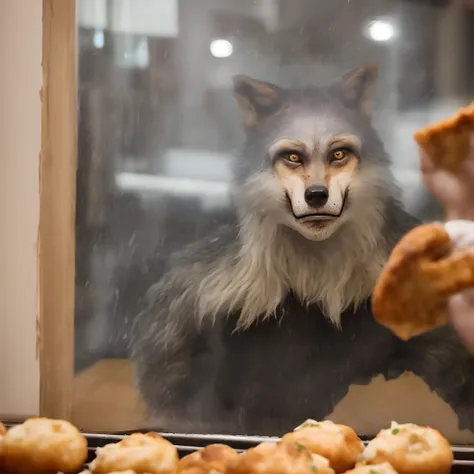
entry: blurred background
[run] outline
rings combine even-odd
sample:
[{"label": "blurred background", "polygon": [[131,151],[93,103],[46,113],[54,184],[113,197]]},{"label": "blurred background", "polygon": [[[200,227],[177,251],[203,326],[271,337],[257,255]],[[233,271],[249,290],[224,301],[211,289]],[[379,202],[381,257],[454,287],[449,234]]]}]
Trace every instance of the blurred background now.
[{"label": "blurred background", "polygon": [[418,171],[418,154],[411,135],[417,127],[446,116],[472,99],[474,90],[474,1],[436,0],[78,0],[79,96],[75,351],[78,374],[102,359],[126,359],[131,322],[139,310],[141,296],[162,273],[161,258],[211,231],[214,227],[233,220],[228,193],[232,162],[243,140],[240,114],[232,96],[231,75],[241,73],[282,85],[326,84],[368,61],[379,64],[378,105],[374,123],[386,143],[408,210],[428,221],[439,216],[437,206],[422,188]]}]

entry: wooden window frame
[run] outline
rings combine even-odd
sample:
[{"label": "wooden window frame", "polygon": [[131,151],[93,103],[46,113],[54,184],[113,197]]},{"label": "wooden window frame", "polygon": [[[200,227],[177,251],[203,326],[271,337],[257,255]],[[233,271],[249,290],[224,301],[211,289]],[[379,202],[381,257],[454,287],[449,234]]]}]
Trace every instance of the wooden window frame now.
[{"label": "wooden window frame", "polygon": [[40,363],[40,416],[72,419],[74,364],[75,249],[75,227],[77,148],[76,144],[77,108],[76,0],[43,0],[43,53],[42,68],[43,72],[42,103],[42,121],[40,167],[40,217],[38,241],[39,257],[39,307],[38,340]]}]

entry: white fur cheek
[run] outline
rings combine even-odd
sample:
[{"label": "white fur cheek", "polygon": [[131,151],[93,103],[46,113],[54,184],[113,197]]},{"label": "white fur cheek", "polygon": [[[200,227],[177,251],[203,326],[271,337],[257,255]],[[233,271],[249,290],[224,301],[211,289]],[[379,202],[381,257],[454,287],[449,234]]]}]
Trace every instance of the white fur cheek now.
[{"label": "white fur cheek", "polygon": [[331,198],[333,195],[338,199],[342,199],[342,197],[353,180],[354,172],[344,172],[337,174],[333,179],[332,177],[330,184],[329,191]]},{"label": "white fur cheek", "polygon": [[336,176],[332,178],[329,184],[329,200],[325,207],[331,212],[339,213],[342,207],[344,195],[345,194],[353,179],[353,173],[341,173]]},{"label": "white fur cheek", "polygon": [[456,249],[461,250],[474,250],[474,221],[461,220],[457,220],[453,221],[445,222],[444,227],[449,235],[452,242]]}]

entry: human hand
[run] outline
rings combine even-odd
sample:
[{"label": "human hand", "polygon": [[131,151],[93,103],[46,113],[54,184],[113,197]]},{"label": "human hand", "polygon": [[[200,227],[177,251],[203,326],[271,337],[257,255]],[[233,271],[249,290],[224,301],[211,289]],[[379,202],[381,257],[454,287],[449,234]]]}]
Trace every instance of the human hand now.
[{"label": "human hand", "polygon": [[[474,134],[470,140],[468,154],[461,166],[460,172],[456,174],[434,167],[429,156],[421,149],[420,156],[420,169],[425,186],[438,200],[443,208],[446,222],[445,226],[456,250],[474,248],[474,222],[465,221],[474,221]],[[463,343],[470,352],[474,354],[474,288],[460,292],[448,299],[448,317]],[[463,219],[465,222],[450,222]]]},{"label": "human hand", "polygon": [[464,346],[474,355],[474,289],[469,290],[466,290],[450,298],[448,305],[448,313],[450,321],[457,333]]},{"label": "human hand", "polygon": [[[448,302],[448,316],[451,323],[457,332],[461,340],[468,350],[474,354],[474,287],[451,297]],[[445,222],[445,227],[456,250],[465,250],[474,249],[474,222],[464,221]]]},{"label": "human hand", "polygon": [[440,169],[434,167],[428,155],[422,150],[420,153],[420,170],[422,174],[424,184],[428,189],[440,202],[444,210],[446,220],[458,220],[456,219],[474,220],[474,134],[470,141],[470,146],[468,155],[462,164],[460,173],[456,174]]}]

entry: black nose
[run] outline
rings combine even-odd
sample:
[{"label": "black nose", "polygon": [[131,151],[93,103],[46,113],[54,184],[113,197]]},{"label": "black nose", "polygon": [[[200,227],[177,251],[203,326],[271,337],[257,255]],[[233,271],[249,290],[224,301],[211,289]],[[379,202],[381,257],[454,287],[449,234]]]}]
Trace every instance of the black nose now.
[{"label": "black nose", "polygon": [[307,204],[315,208],[323,206],[327,202],[329,197],[329,193],[328,188],[322,185],[312,185],[305,190],[305,200]]}]

